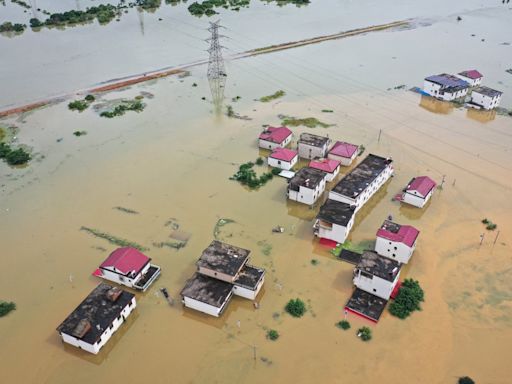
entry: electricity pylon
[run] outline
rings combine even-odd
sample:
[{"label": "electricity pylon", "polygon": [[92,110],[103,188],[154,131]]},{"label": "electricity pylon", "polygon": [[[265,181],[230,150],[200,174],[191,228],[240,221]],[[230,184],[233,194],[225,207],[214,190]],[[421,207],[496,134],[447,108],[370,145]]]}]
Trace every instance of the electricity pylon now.
[{"label": "electricity pylon", "polygon": [[210,22],[210,25],[208,29],[211,33],[211,37],[206,41],[210,42],[210,46],[208,50],[209,54],[209,59],[207,75],[214,105],[216,113],[219,114],[222,109],[222,105],[224,97],[224,91],[227,75],[226,75],[224,63],[221,50],[223,48],[219,42],[219,38],[224,36],[219,35],[220,20],[214,22]]}]

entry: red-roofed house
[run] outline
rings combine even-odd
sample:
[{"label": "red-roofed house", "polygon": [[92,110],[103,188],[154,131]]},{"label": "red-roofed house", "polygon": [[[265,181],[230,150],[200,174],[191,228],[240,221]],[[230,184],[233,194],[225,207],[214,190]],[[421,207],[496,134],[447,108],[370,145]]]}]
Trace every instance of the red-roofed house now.
[{"label": "red-roofed house", "polygon": [[326,180],[329,182],[335,179],[338,174],[340,170],[340,163],[338,160],[326,159],[321,159],[319,160],[314,160],[309,163],[309,167],[313,168],[318,169],[326,173]]},{"label": "red-roofed house", "polygon": [[328,154],[329,159],[337,160],[344,166],[350,166],[350,165],[358,154],[358,146],[356,145],[345,142],[337,141],[330,150]]},{"label": "red-roofed house", "polygon": [[273,167],[280,168],[285,170],[289,170],[297,163],[298,159],[298,155],[297,151],[292,150],[284,148],[278,147],[272,152],[268,158],[268,165]]},{"label": "red-roofed house", "polygon": [[93,274],[101,278],[108,280],[133,288],[140,290],[145,291],[160,274],[160,267],[150,264],[151,259],[136,249],[128,246],[123,248],[119,248],[113,252],[108,257]]},{"label": "red-roofed house", "polygon": [[399,200],[417,207],[422,208],[428,201],[432,195],[437,184],[432,179],[427,176],[421,176],[412,179],[399,197]]},{"label": "red-roofed house", "polygon": [[415,249],[419,231],[414,227],[407,225],[402,225],[386,220],[382,225],[377,232],[377,237],[375,247],[375,251],[379,254],[404,264],[408,263]]},{"label": "red-roofed house", "polygon": [[286,127],[267,127],[259,136],[259,147],[264,149],[268,149],[272,150],[278,147],[284,148],[291,142],[292,136],[292,131]]},{"label": "red-roofed house", "polygon": [[456,76],[461,79],[467,82],[472,87],[480,85],[482,80],[483,76],[480,72],[474,69],[475,70],[469,70],[458,73]]}]

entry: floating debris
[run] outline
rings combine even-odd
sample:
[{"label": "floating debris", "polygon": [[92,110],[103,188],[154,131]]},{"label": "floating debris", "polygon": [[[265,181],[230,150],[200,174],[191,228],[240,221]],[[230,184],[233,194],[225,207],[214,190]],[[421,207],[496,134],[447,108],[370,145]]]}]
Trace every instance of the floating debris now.
[{"label": "floating debris", "polygon": [[164,296],[165,298],[168,302],[170,306],[173,306],[174,304],[174,299],[169,295],[168,290],[164,287],[163,286],[160,290]]},{"label": "floating debris", "polygon": [[284,227],[280,226],[275,226],[277,227],[272,228],[272,232],[275,233],[284,233]]},{"label": "floating debris", "polygon": [[178,230],[180,228],[180,224],[179,224],[177,219],[175,218],[170,218],[165,224],[164,226],[169,227],[170,227],[174,230]]}]

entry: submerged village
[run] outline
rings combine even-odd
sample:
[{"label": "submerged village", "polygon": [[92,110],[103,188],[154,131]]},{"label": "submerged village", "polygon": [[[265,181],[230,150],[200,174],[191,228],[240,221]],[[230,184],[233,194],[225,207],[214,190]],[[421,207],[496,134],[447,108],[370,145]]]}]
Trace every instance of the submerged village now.
[{"label": "submerged village", "polygon": [[[0,3],[6,13],[0,20],[0,47],[16,57],[20,48],[34,47],[34,63],[19,63],[20,72],[32,67],[25,84],[8,57],[2,68],[13,74],[3,77],[7,96],[0,91],[0,240],[4,249],[4,268],[12,273],[0,280],[0,365],[7,381],[28,383],[105,382],[248,383],[360,382],[370,380],[386,383],[506,384],[512,372],[507,364],[512,337],[511,233],[512,61],[512,42],[505,32],[512,18],[512,7],[506,1],[488,5],[471,0],[401,5],[390,0],[380,4],[327,1],[144,1],[114,3],[85,1],[71,6],[9,0]],[[138,361],[144,369],[126,371],[126,361]],[[126,41],[112,40],[111,33],[125,34]],[[437,43],[437,58],[430,55]]]}]

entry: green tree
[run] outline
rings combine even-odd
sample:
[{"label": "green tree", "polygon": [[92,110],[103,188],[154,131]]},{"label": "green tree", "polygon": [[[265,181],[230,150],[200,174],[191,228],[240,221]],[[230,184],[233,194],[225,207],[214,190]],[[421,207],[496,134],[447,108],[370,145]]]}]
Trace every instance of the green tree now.
[{"label": "green tree", "polygon": [[299,317],[303,316],[306,311],[306,307],[304,302],[298,298],[289,301],[285,307],[285,309],[288,313],[294,317]]},{"label": "green tree", "polygon": [[414,311],[421,310],[420,303],[424,301],[424,291],[420,286],[418,281],[411,279],[405,279],[400,288],[395,300],[390,304],[389,309],[391,314],[402,319],[406,318]]}]

